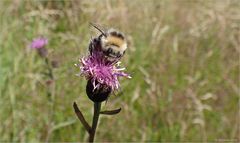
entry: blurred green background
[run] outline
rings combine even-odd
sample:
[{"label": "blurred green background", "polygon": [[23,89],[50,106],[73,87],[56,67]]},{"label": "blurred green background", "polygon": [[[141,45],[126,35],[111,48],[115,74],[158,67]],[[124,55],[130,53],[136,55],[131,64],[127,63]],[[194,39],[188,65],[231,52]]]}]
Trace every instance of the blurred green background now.
[{"label": "blurred green background", "polygon": [[[240,4],[239,0],[136,0],[107,0],[99,1],[95,0],[39,1],[10,0],[0,0],[0,113],[0,141],[35,142],[55,141],[74,142],[87,140],[88,135],[74,113],[72,105],[75,100],[90,124],[91,121],[93,106],[85,94],[86,79],[74,75],[80,72],[74,65],[80,57],[86,55],[90,38],[97,35],[96,30],[88,25],[90,21],[106,28],[115,27],[126,34],[130,46],[122,60],[123,65],[127,67],[127,72],[133,76],[132,80],[121,79],[121,90],[117,96],[111,96],[107,103],[103,103],[103,109],[115,109],[122,106],[122,111],[117,116],[101,116],[96,136],[96,141],[136,141],[140,142],[149,141],[177,142],[182,141],[239,141],[239,89],[240,15]],[[53,102],[49,102],[49,98],[46,95],[47,88],[46,83],[46,78],[42,73],[46,68],[44,62],[35,51],[29,48],[32,39],[43,35],[49,39],[49,43],[47,47],[49,51],[49,58],[59,61],[59,68],[53,70],[56,80],[53,87],[55,95]]]}]

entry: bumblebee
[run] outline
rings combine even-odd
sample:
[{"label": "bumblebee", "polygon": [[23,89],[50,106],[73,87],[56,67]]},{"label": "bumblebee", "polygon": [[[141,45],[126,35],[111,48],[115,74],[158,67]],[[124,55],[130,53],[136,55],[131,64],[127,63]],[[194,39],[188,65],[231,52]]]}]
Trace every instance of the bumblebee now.
[{"label": "bumblebee", "polygon": [[94,48],[98,48],[103,51],[104,55],[109,59],[112,60],[120,58],[123,56],[127,48],[127,41],[123,33],[119,32],[119,31],[112,28],[105,31],[102,30],[95,25],[91,23],[90,23],[92,26],[101,32],[101,34],[97,37],[92,40],[91,41],[89,45],[89,50],[91,54],[93,49]]}]

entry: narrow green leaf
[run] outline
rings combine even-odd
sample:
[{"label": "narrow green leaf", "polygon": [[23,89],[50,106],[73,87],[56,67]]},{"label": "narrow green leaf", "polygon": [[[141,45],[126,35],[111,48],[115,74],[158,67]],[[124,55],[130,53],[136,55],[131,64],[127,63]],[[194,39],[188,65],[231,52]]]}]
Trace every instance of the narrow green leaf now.
[{"label": "narrow green leaf", "polygon": [[88,132],[89,134],[91,132],[91,128],[85,119],[83,115],[79,109],[76,103],[74,101],[73,107],[77,116],[85,128]]},{"label": "narrow green leaf", "polygon": [[121,108],[114,110],[101,111],[100,114],[109,115],[113,115],[118,114],[121,110]]}]

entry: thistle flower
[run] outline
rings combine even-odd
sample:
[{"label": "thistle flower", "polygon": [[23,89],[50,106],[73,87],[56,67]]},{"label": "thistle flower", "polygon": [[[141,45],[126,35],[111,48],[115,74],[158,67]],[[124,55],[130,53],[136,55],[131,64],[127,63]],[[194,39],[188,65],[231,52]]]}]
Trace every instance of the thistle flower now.
[{"label": "thistle flower", "polygon": [[[120,68],[120,63],[117,59],[113,61],[110,61],[107,59],[102,51],[96,48],[92,51],[92,53],[86,57],[84,57],[79,60],[81,62],[78,65],[80,69],[80,74],[78,75],[82,75],[85,76],[88,81],[89,81],[87,87],[87,92],[88,96],[97,92],[101,93],[97,95],[100,96],[100,94],[104,95],[111,92],[119,89],[120,85],[118,78],[120,77],[124,77],[131,78],[130,75],[124,72],[125,68]],[[92,90],[93,91],[88,91],[88,90]]]},{"label": "thistle flower", "polygon": [[30,46],[31,48],[36,49],[37,49],[38,53],[41,57],[46,57],[48,53],[47,49],[44,47],[47,45],[48,41],[46,38],[40,37],[41,38],[37,38],[33,40]]},{"label": "thistle flower", "polygon": [[[94,140],[100,114],[111,115],[118,114],[121,110],[121,108],[114,110],[101,111],[101,102],[105,101],[109,97],[110,93],[120,88],[120,84],[118,78],[123,77],[131,78],[130,75],[124,72],[125,68],[121,67],[119,61],[122,56],[118,51],[117,56],[112,56],[108,54],[114,51],[110,46],[107,51],[104,51],[101,36],[107,36],[107,34],[96,26],[91,24],[94,27],[99,30],[102,34],[96,38],[92,39],[89,45],[89,55],[80,59],[79,64],[75,64],[80,68],[80,72],[78,75],[84,76],[88,81],[86,87],[86,91],[87,95],[94,103],[94,111],[92,121],[92,127],[87,123],[83,115],[75,102],[74,101],[73,107],[76,114],[79,119],[89,134],[89,142],[93,142]],[[113,45],[115,43],[109,43]],[[115,51],[113,55],[116,55]],[[120,36],[117,33],[116,35]],[[124,51],[127,48],[125,47]]]},{"label": "thistle flower", "polygon": [[31,48],[36,49],[43,48],[48,42],[49,41],[45,38],[42,37],[38,38],[37,38],[33,40],[31,44]]}]

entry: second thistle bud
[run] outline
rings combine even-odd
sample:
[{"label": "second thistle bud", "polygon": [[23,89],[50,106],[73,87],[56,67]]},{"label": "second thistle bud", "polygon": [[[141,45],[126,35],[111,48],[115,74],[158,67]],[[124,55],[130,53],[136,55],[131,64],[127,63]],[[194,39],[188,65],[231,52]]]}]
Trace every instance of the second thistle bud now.
[{"label": "second thistle bud", "polygon": [[[111,92],[111,90],[112,89],[108,88],[107,89],[100,85],[100,87],[95,89],[94,90],[94,86],[91,80],[88,80],[87,86],[86,87],[86,91],[87,95],[91,101],[92,100],[94,102],[102,102],[106,100],[109,96]],[[98,84],[97,82],[96,84]]]}]

